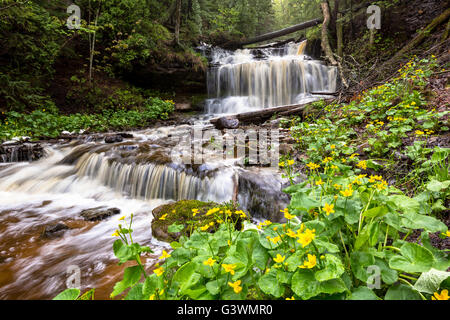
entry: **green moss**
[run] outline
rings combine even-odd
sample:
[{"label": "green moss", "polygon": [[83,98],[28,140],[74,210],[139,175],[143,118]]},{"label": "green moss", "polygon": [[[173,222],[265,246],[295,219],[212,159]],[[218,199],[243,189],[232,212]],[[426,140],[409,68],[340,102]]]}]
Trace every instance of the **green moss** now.
[{"label": "green moss", "polygon": [[[235,204],[229,203],[220,204],[213,202],[204,202],[197,200],[182,200],[177,202],[158,207],[153,210],[152,233],[158,240],[169,242],[176,241],[182,236],[189,236],[194,230],[211,223],[215,224],[207,230],[214,232],[219,226],[217,220],[225,220],[225,211],[230,210],[234,213],[237,208]],[[168,228],[173,224],[184,225],[184,229],[177,233],[169,233]],[[206,216],[206,213],[212,208],[219,208],[220,210],[215,214]],[[235,227],[240,229],[241,225],[240,217]],[[198,208],[198,212],[194,218],[192,210]],[[235,220],[237,216],[233,214]]]}]

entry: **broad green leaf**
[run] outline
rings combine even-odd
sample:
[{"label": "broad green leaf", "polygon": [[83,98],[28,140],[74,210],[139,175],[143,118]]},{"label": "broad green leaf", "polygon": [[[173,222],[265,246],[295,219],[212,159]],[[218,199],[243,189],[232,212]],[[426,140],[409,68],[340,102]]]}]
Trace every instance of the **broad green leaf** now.
[{"label": "broad green leaf", "polygon": [[292,278],[292,289],[296,295],[300,297],[305,300],[309,299],[318,295],[321,293],[320,286],[320,282],[315,279],[314,272],[308,269],[298,269],[294,274]]},{"label": "broad green leaf", "polygon": [[180,290],[180,294],[182,295],[186,294],[186,291],[197,283],[198,280],[200,280],[201,276],[195,272],[196,268],[197,268],[197,264],[193,262],[188,262],[180,268],[177,271],[174,275],[172,279],[173,283],[178,283]]},{"label": "broad green leaf", "polygon": [[380,206],[369,209],[363,215],[368,218],[374,218],[383,216],[387,214],[388,212],[388,208],[385,206]]},{"label": "broad green leaf", "polygon": [[409,212],[410,213],[403,214],[401,218],[402,225],[407,228],[414,229],[424,229],[430,232],[444,232],[447,230],[447,226],[442,222],[430,216],[427,216],[415,213]]},{"label": "broad green leaf", "polygon": [[144,284],[140,283],[130,289],[130,290],[125,298],[125,300],[143,300],[144,298],[144,296],[142,292],[143,285]]},{"label": "broad green leaf", "polygon": [[365,252],[357,251],[355,251],[351,253],[350,259],[352,271],[356,278],[364,282],[367,282],[369,275],[367,271],[368,267],[371,266],[375,265],[375,258],[372,254]]},{"label": "broad green leaf", "polygon": [[396,270],[391,269],[386,261],[380,258],[376,257],[375,258],[375,264],[379,267],[381,271],[381,275],[383,282],[389,285],[390,285],[398,281],[398,274]]},{"label": "broad green leaf", "polygon": [[450,185],[450,180],[445,181],[443,182],[433,179],[426,185],[427,190],[429,190],[433,192],[439,192],[442,190],[447,190]]},{"label": "broad green leaf", "polygon": [[421,298],[418,292],[409,286],[402,284],[398,284],[400,285],[395,285],[389,288],[385,296],[385,300],[421,300]]},{"label": "broad green leaf", "polygon": [[344,273],[345,269],[345,268],[340,258],[330,254],[325,254],[325,259],[321,260],[324,264],[324,268],[320,270],[315,272],[315,279],[321,282],[329,280],[338,278]]},{"label": "broad green leaf", "polygon": [[53,300],[77,300],[80,294],[80,290],[75,288],[69,288],[59,294],[55,297],[54,296]]},{"label": "broad green leaf", "polygon": [[406,196],[402,195],[393,195],[388,197],[388,201],[394,206],[405,213],[411,212],[415,213],[419,211],[420,207],[420,203],[416,200]]},{"label": "broad green leaf", "polygon": [[401,255],[394,256],[389,260],[389,264],[390,268],[400,270],[406,272],[425,272],[431,269],[435,261],[432,253],[426,248],[414,243],[404,243],[400,249]]},{"label": "broad green leaf", "polygon": [[167,230],[168,230],[169,233],[176,233],[180,232],[184,229],[184,225],[180,224],[174,223],[170,225]]},{"label": "broad green leaf", "polygon": [[441,271],[434,269],[430,269],[429,271],[421,274],[421,275],[414,285],[414,288],[418,291],[427,293],[432,294],[435,292],[437,292],[440,287],[441,283],[445,280],[450,277],[450,272]]},{"label": "broad green leaf", "polygon": [[283,295],[285,288],[281,285],[277,278],[277,270],[273,268],[269,271],[269,272],[263,275],[258,281],[258,285],[263,292],[267,294],[269,294],[277,298],[281,297]]},{"label": "broad green leaf", "polygon": [[129,267],[125,269],[124,273],[123,280],[115,284],[114,289],[111,295],[112,298],[123,292],[125,290],[134,285],[140,280],[141,276],[141,270],[139,266],[132,266],[134,267]]},{"label": "broad green leaf", "polygon": [[290,207],[301,210],[309,211],[311,209],[316,208],[321,205],[320,204],[319,202],[315,200],[305,193],[303,192],[298,192],[294,194],[293,193],[292,199],[290,203]]},{"label": "broad green leaf", "polygon": [[381,300],[372,290],[366,287],[359,287],[354,289],[348,299],[351,300]]}]

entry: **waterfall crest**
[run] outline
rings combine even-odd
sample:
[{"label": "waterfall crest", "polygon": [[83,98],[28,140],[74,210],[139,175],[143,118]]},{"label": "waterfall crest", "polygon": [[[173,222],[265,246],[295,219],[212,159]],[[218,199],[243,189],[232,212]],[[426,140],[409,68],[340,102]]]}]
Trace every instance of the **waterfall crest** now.
[{"label": "waterfall crest", "polygon": [[322,62],[314,60],[303,54],[306,43],[289,44],[282,48],[253,50],[249,49],[238,50],[234,52],[228,52],[222,49],[218,49],[212,53],[212,66],[208,73],[207,80],[208,94],[209,98],[206,103],[206,113],[211,114],[237,113],[279,106],[303,103],[317,99],[311,92],[332,92],[336,91],[337,73],[336,67],[325,66]]}]

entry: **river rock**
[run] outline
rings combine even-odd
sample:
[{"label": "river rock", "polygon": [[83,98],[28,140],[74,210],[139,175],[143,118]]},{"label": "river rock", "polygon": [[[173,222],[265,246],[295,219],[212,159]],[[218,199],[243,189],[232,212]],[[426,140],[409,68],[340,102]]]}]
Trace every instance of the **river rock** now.
[{"label": "river rock", "polygon": [[0,162],[19,162],[34,161],[38,160],[43,157],[45,153],[44,149],[41,144],[37,143],[31,143],[23,142],[25,143],[18,142],[13,143],[7,143],[0,145]]},{"label": "river rock", "polygon": [[43,232],[41,236],[41,238],[54,238],[62,236],[65,232],[65,231],[69,229],[69,228],[66,224],[62,223],[59,222],[59,223],[49,225],[45,227]]},{"label": "river rock", "polygon": [[97,207],[99,208],[86,209],[81,212],[81,216],[87,221],[96,221],[103,220],[113,215],[115,215],[120,214],[121,210],[117,208],[116,208]]},{"label": "river rock", "polygon": [[115,143],[122,142],[123,140],[123,136],[119,134],[116,135],[106,136],[104,140],[107,143]]},{"label": "river rock", "polygon": [[216,128],[220,130],[227,129],[237,129],[239,126],[239,120],[235,118],[230,116],[231,117],[225,117],[219,118],[217,122],[216,123]]}]

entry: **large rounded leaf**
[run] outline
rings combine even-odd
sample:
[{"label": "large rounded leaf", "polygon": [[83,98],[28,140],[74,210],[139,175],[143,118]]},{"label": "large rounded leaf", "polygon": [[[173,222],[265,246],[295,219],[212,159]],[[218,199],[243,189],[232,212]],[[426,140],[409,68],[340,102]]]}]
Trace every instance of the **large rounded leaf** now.
[{"label": "large rounded leaf", "polygon": [[405,243],[400,250],[401,255],[394,256],[389,260],[389,264],[390,268],[400,270],[406,272],[425,272],[431,269],[435,261],[432,253],[427,249],[417,244],[413,243]]}]

